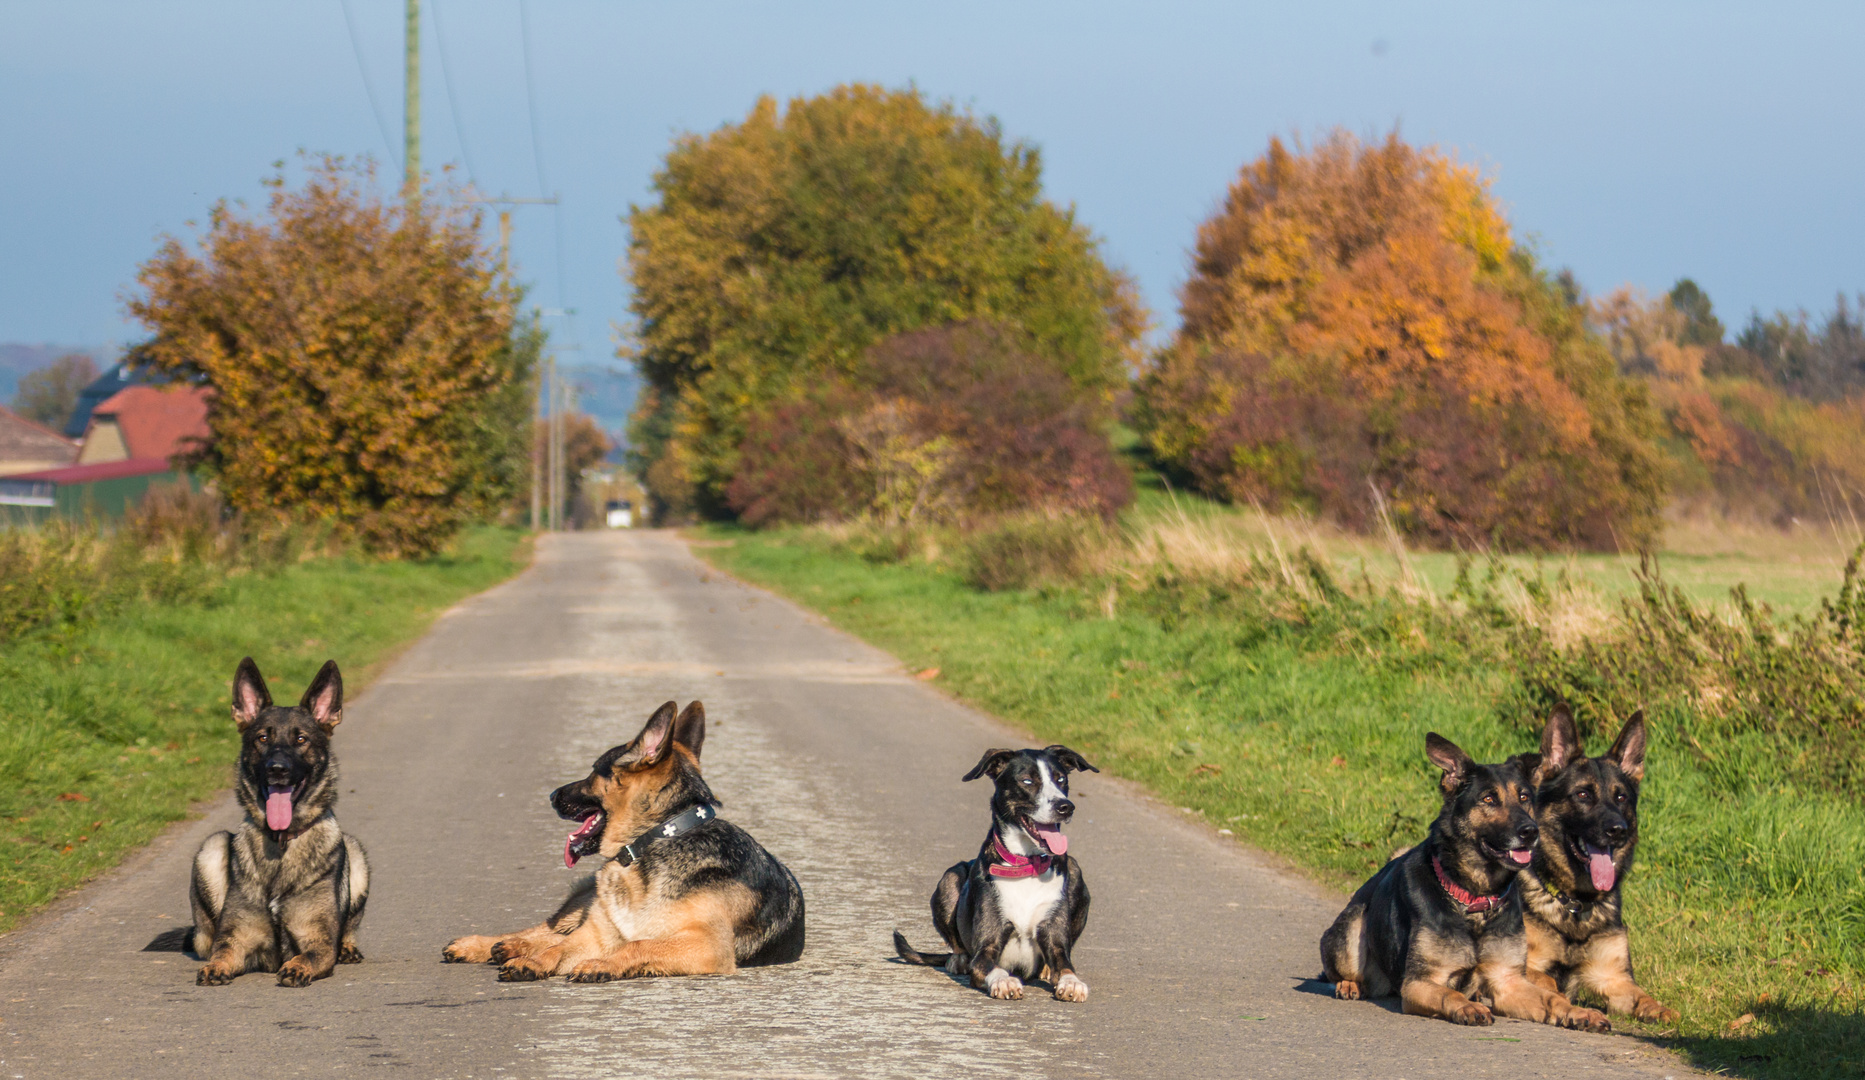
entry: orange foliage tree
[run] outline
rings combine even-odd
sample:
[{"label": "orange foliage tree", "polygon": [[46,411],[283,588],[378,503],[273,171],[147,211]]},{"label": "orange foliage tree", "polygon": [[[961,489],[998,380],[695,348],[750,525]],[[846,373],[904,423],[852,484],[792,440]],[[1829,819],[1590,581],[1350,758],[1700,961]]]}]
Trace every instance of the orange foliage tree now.
[{"label": "orange foliage tree", "polygon": [[1428,543],[1542,549],[1643,544],[1654,534],[1663,484],[1652,413],[1638,386],[1623,379],[1579,306],[1515,243],[1482,175],[1431,148],[1413,148],[1393,136],[1373,145],[1338,131],[1305,153],[1273,139],[1265,157],[1246,165],[1219,212],[1199,229],[1192,277],[1181,291],[1182,328],[1141,379],[1138,417],[1158,460],[1204,490],[1228,498],[1305,507],[1358,527],[1369,527],[1383,502],[1402,531]]},{"label": "orange foliage tree", "polygon": [[330,520],[379,551],[399,555],[433,552],[464,522],[507,501],[525,476],[529,372],[539,335],[513,322],[517,293],[480,237],[478,213],[448,190],[385,202],[376,192],[373,166],[326,157],[313,162],[303,188],[291,190],[275,175],[265,217],[249,217],[224,201],[214,207],[197,255],[170,237],[138,274],[142,292],[128,307],[155,335],[145,352],[156,366],[211,387],[210,442],[196,457],[230,505],[246,513],[282,511]]}]

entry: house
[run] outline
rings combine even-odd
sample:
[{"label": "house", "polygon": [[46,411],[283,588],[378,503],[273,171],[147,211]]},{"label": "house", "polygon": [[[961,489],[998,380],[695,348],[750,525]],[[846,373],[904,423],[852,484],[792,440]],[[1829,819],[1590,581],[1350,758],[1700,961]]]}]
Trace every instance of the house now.
[{"label": "house", "polygon": [[154,385],[136,384],[120,390],[92,407],[77,460],[79,466],[134,460],[160,461],[165,465],[173,458],[194,449],[209,437],[206,388],[181,384]]},{"label": "house", "polygon": [[0,476],[57,468],[73,464],[78,457],[79,443],[0,406]]}]

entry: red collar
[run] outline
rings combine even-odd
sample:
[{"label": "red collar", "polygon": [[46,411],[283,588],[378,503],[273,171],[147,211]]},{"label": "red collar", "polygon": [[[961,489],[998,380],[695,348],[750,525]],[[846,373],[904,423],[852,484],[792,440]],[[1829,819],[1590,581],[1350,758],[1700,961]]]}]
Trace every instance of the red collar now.
[{"label": "red collar", "polygon": [[987,869],[990,875],[1002,878],[1022,878],[1042,875],[1050,870],[1054,856],[1047,854],[1026,857],[1011,853],[1003,844],[997,833],[993,831],[991,839],[994,855],[1003,862],[988,864]]},{"label": "red collar", "polygon": [[1487,912],[1501,906],[1506,899],[1513,882],[1499,894],[1482,896],[1477,896],[1462,888],[1447,875],[1438,856],[1434,854],[1431,861],[1439,883],[1448,895],[1465,908],[1467,913],[1472,914]]}]

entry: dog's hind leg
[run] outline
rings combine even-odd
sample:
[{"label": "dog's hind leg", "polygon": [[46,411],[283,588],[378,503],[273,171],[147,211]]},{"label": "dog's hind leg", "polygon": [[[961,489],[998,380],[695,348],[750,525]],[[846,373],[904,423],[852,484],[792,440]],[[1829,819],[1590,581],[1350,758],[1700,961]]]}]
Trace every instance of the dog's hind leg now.
[{"label": "dog's hind leg", "polygon": [[1362,998],[1368,974],[1367,942],[1365,936],[1365,904],[1356,902],[1348,905],[1324,934],[1320,946],[1324,980],[1334,983],[1336,998],[1351,1000]]},{"label": "dog's hind leg", "polygon": [[343,910],[337,960],[339,964],[360,963],[364,958],[357,943],[357,934],[367,905],[369,882],[369,868],[365,851],[355,838],[345,834],[343,840],[345,859],[345,872],[339,883],[341,894],[339,899]]},{"label": "dog's hind leg", "polygon": [[224,911],[227,894],[229,890],[232,859],[230,832],[220,831],[209,836],[195,856],[191,875],[190,902],[194,924],[190,944],[197,959],[206,960],[212,951],[218,923]]}]

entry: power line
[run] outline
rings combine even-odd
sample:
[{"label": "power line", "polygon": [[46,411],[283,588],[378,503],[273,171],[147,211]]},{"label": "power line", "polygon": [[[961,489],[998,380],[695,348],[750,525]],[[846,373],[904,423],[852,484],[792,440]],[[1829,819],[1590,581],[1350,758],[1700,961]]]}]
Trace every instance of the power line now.
[{"label": "power line", "polygon": [[528,2],[520,0],[521,35],[527,94],[528,110],[532,139],[532,145],[540,193],[551,190],[546,178],[541,147],[541,131],[537,109],[537,99],[533,70],[531,37],[528,12]]},{"label": "power line", "polygon": [[432,17],[435,24],[435,35],[439,48],[441,69],[449,103],[449,109],[470,182],[477,188],[476,172],[464,132],[464,126],[460,113],[460,102],[450,76],[449,50],[439,11],[439,0],[430,0]]},{"label": "power line", "polygon": [[[528,1],[519,0],[522,47],[525,70],[528,110],[531,130],[534,161],[538,179],[540,194],[550,190],[544,166],[535,84]],[[553,209],[555,249],[555,262],[558,303],[567,306],[563,226],[561,204],[556,204]]]},{"label": "power line", "polygon": [[359,35],[354,21],[348,0],[340,0],[354,54],[378,131],[391,158],[395,157],[394,144],[388,133],[388,126],[379,105],[364,57]]}]

